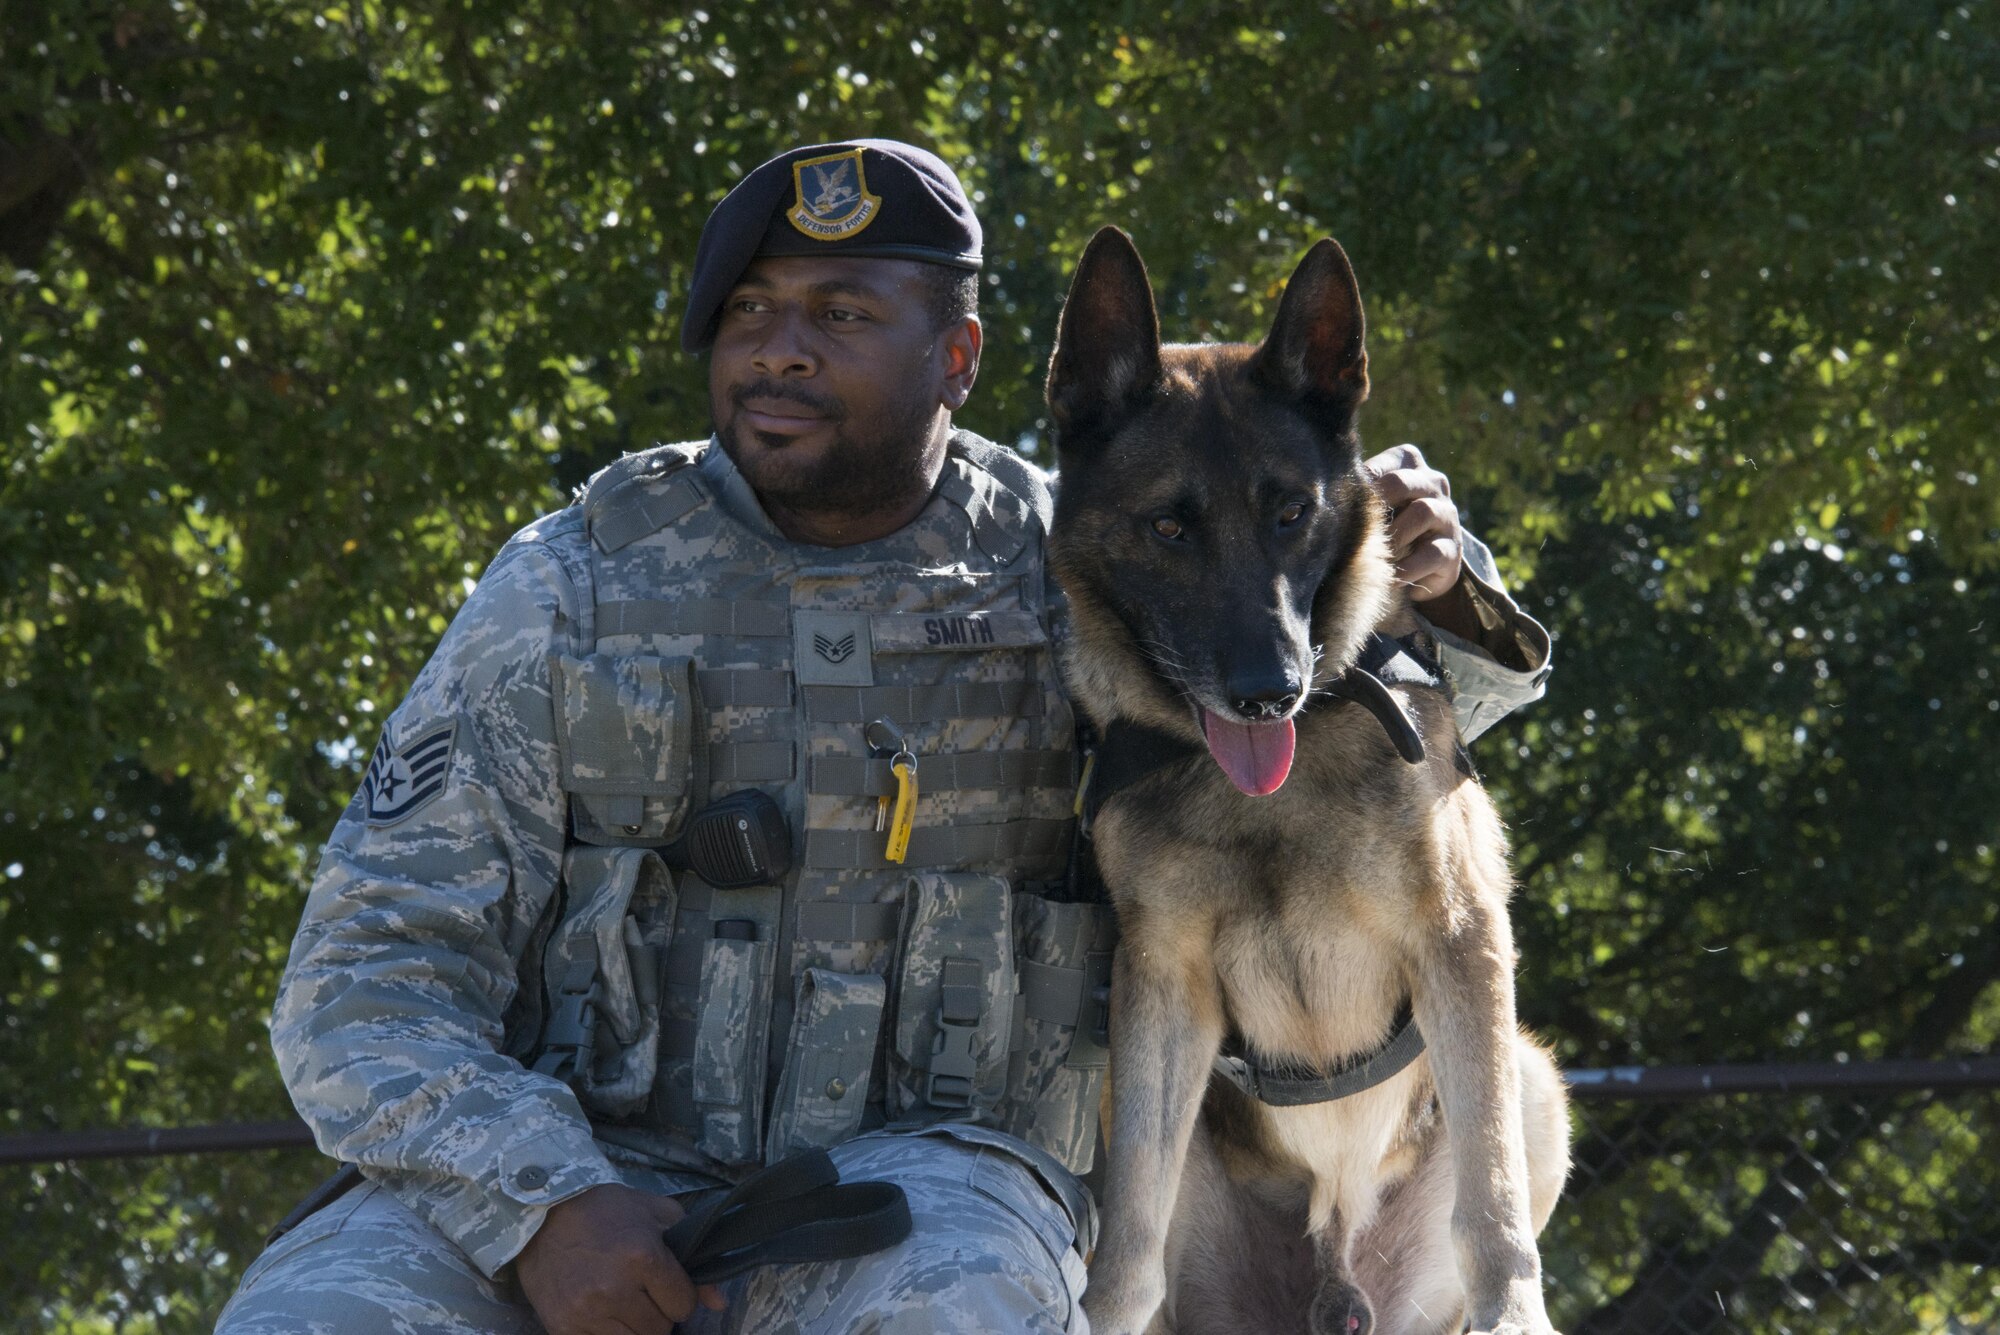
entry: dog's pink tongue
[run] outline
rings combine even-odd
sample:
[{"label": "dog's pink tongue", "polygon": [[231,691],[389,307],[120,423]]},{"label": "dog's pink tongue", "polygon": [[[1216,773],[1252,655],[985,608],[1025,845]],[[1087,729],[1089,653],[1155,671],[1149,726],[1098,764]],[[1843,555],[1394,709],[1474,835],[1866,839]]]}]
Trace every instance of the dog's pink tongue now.
[{"label": "dog's pink tongue", "polygon": [[1276,723],[1246,724],[1226,720],[1211,711],[1203,711],[1203,729],[1210,753],[1238,789],[1247,795],[1262,796],[1275,792],[1286,780],[1294,758],[1295,732],[1291,719]]}]

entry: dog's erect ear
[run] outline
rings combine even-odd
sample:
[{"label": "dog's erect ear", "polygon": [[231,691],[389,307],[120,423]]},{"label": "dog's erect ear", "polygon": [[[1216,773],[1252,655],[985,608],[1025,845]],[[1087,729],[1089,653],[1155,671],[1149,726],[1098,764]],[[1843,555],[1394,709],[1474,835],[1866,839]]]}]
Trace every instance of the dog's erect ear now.
[{"label": "dog's erect ear", "polygon": [[1096,234],[1080,259],[1062,313],[1047,385],[1047,399],[1059,432],[1058,445],[1067,447],[1105,431],[1139,397],[1159,380],[1160,346],[1158,319],[1150,281],[1137,249],[1124,231],[1107,225]]},{"label": "dog's erect ear", "polygon": [[1301,262],[1287,283],[1273,327],[1256,357],[1255,374],[1266,384],[1296,399],[1311,412],[1343,419],[1368,393],[1364,314],[1358,287],[1346,254],[1331,238],[1319,241]]}]

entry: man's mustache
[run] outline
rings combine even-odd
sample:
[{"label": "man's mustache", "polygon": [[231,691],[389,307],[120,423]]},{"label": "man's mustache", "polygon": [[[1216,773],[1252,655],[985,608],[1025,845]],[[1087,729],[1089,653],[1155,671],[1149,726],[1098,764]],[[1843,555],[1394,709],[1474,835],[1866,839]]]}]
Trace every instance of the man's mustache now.
[{"label": "man's mustache", "polygon": [[745,408],[749,399],[776,400],[795,403],[830,421],[843,421],[846,414],[838,400],[793,383],[769,378],[761,378],[736,386],[731,392],[730,398],[738,409]]}]

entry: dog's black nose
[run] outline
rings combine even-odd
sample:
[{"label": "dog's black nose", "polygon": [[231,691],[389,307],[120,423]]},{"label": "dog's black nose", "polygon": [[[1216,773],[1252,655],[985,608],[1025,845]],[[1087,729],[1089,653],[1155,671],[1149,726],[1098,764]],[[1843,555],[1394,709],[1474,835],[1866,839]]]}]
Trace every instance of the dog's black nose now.
[{"label": "dog's black nose", "polygon": [[1240,715],[1249,720],[1276,720],[1286,715],[1296,704],[1299,694],[1298,684],[1288,674],[1260,676],[1242,674],[1229,682],[1232,703]]}]

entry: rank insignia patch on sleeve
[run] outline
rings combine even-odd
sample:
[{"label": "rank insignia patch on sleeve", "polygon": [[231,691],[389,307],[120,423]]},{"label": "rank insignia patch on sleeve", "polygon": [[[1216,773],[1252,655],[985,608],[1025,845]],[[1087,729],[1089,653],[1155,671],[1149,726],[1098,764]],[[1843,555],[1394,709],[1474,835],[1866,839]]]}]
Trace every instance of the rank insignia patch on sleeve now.
[{"label": "rank insignia patch on sleeve", "polygon": [[390,825],[414,813],[444,790],[453,750],[456,724],[447,723],[422,733],[400,748],[392,749],[386,731],[373,754],[361,787],[369,825]]}]

